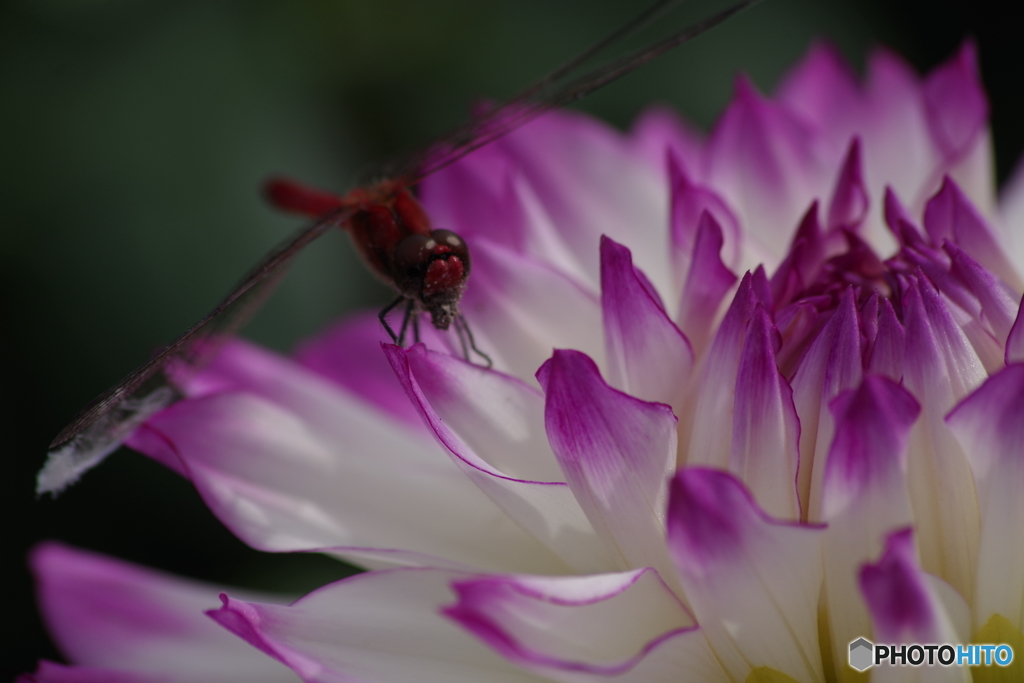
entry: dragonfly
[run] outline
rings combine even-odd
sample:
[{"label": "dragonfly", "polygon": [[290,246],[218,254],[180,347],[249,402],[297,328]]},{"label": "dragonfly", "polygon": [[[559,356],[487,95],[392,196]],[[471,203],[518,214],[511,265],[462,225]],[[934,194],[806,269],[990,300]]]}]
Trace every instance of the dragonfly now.
[{"label": "dragonfly", "polygon": [[[417,339],[419,313],[429,313],[433,326],[444,331],[454,326],[467,360],[471,352],[490,366],[490,358],[478,348],[458,305],[472,266],[467,244],[453,231],[432,229],[428,215],[411,191],[422,180],[549,111],[566,106],[731,18],[760,0],[742,0],[644,46],[591,66],[625,41],[662,18],[683,0],[659,0],[603,39],[498,106],[492,106],[400,162],[386,168],[382,180],[340,196],[284,179],[272,180],[265,189],[271,202],[283,209],[315,218],[271,250],[209,314],[84,408],[51,442],[45,465],[37,476],[37,494],[57,494],[118,448],[144,420],[186,396],[183,388],[262,305],[298,253],[335,227],[346,230],[369,268],[397,291],[397,297],[379,314],[382,324],[396,344],[404,345],[410,322]],[[387,313],[404,303],[403,322],[397,334],[387,321]]]}]

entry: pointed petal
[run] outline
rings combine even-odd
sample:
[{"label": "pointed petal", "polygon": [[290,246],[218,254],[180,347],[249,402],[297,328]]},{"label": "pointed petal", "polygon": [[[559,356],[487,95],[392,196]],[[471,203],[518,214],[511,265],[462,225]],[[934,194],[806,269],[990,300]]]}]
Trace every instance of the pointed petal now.
[{"label": "pointed petal", "polygon": [[133,437],[129,445],[164,460],[177,458],[211,510],[237,535],[255,548],[271,551],[328,549],[355,559],[364,550],[381,551],[401,562],[419,556],[429,563],[539,572],[551,564],[536,552],[541,547],[455,467],[446,453],[422,434],[408,430],[314,374],[280,357],[237,342],[233,351],[218,358],[209,374],[219,377],[220,389],[176,404],[150,419]]},{"label": "pointed petal", "polygon": [[938,294],[923,277],[909,286],[903,300],[907,347],[904,359],[904,384],[921,404],[922,413],[912,432],[909,456],[909,480],[921,563],[925,570],[946,580],[963,595],[969,595],[972,586],[979,525],[977,503],[966,457],[942,418],[956,402],[980,384],[985,374],[980,361]]},{"label": "pointed petal", "polygon": [[841,228],[856,229],[864,219],[868,211],[870,201],[863,175],[861,155],[861,142],[859,137],[854,137],[851,143],[837,179],[828,211],[827,227],[831,232]]},{"label": "pointed petal", "polygon": [[690,341],[696,357],[703,353],[714,327],[722,300],[738,279],[724,264],[720,256],[723,244],[722,231],[718,223],[709,212],[701,213],[693,250],[692,260],[684,287],[676,320]]},{"label": "pointed petal", "polygon": [[844,662],[848,643],[871,632],[869,616],[857,590],[856,577],[860,566],[879,555],[886,533],[912,523],[912,518],[906,480],[906,460],[909,432],[921,409],[910,393],[889,379],[867,374],[858,388],[841,393],[830,405],[836,427],[826,466],[822,497],[822,514],[829,525],[822,545],[825,571],[825,592],[834,662]]},{"label": "pointed petal", "polygon": [[694,250],[703,213],[709,213],[719,227],[725,247],[724,261],[731,267],[737,267],[741,261],[743,246],[743,232],[735,215],[724,200],[712,189],[695,183],[688,174],[678,158],[669,152],[667,160],[669,177],[671,185],[671,243],[674,270],[680,287],[688,279],[695,259]]},{"label": "pointed petal", "polygon": [[917,562],[912,529],[908,528],[891,533],[887,538],[884,552],[876,563],[864,565],[859,574],[860,587],[872,619],[875,638],[887,643],[944,643],[955,642],[955,629],[939,598]]},{"label": "pointed petal", "polygon": [[624,681],[673,681],[696,676],[698,680],[728,680],[684,606],[651,568],[621,573],[565,578],[527,577],[486,577],[454,583],[459,602],[444,611],[447,615],[512,662],[538,674],[560,681],[602,681],[611,676]]},{"label": "pointed petal", "polygon": [[722,421],[723,416],[730,415],[735,399],[738,367],[748,323],[758,302],[753,289],[753,277],[748,272],[744,277],[724,318],[707,352],[699,388],[696,394],[692,428],[687,456],[687,464],[699,464],[719,467],[725,469],[729,466],[732,432]]},{"label": "pointed petal", "polygon": [[789,384],[780,374],[775,362],[775,353],[779,343],[778,335],[763,308],[758,304],[749,324],[738,366],[732,424],[732,439],[729,469],[747,484],[761,508],[771,515],[783,519],[799,519],[800,511],[796,488],[798,464],[799,425]]},{"label": "pointed petal", "polygon": [[905,348],[905,332],[903,326],[898,319],[890,302],[887,298],[883,300],[879,315],[878,330],[872,350],[869,365],[870,372],[888,377],[894,381],[901,382],[903,375],[903,359]]},{"label": "pointed petal", "polygon": [[985,128],[988,117],[988,103],[978,74],[976,50],[972,41],[965,41],[957,55],[930,73],[923,84],[923,92],[930,131],[936,144],[946,158],[956,158],[964,156]]},{"label": "pointed petal", "polygon": [[[616,565],[592,527],[563,477],[557,461],[548,444],[544,424],[544,401],[539,392],[517,380],[445,355],[428,351],[419,344],[408,350],[389,345],[385,349],[397,375],[425,421],[452,456],[456,465],[513,520],[576,572],[606,571]],[[566,573],[553,564],[548,573]]]},{"label": "pointed petal", "polygon": [[221,596],[223,607],[206,613],[215,621],[256,648],[290,666],[303,680],[333,683],[364,680],[379,683],[476,683],[482,680],[504,683],[535,683],[541,680],[513,666],[442,615],[440,610],[455,599],[449,584],[465,575],[436,569],[399,569],[361,574],[326,586],[287,606],[262,604]]},{"label": "pointed petal", "polygon": [[663,542],[665,482],[674,470],[676,455],[676,419],[667,405],[644,402],[616,391],[603,381],[594,362],[579,352],[558,350],[537,374],[546,394],[545,419],[548,438],[572,490],[597,533],[614,552],[622,568],[650,566],[666,577],[673,576]]},{"label": "pointed petal", "polygon": [[732,101],[710,136],[706,158],[706,177],[714,187],[720,188],[730,206],[735,208],[750,237],[766,249],[766,265],[773,269],[782,258],[785,233],[780,234],[779,230],[789,231],[813,197],[822,195],[821,175],[812,147],[814,137],[803,122],[784,108],[762,98],[748,81],[740,80]]},{"label": "pointed petal", "polygon": [[951,275],[966,285],[968,297],[977,300],[968,307],[957,301],[972,317],[961,325],[989,375],[999,370],[1005,364],[1007,341],[1019,307],[1015,297],[1011,297],[1005,285],[953,243],[948,242],[943,246],[952,259]]},{"label": "pointed petal", "polygon": [[824,408],[841,392],[856,387],[862,379],[862,341],[858,315],[852,289],[848,289],[842,296],[832,316],[809,346],[791,382],[797,414],[800,422],[799,488],[804,510],[808,510],[808,520],[817,521],[821,519],[820,505],[821,487],[824,474],[824,457],[834,435],[834,426],[831,413]]},{"label": "pointed petal", "polygon": [[[36,546],[29,561],[36,579],[40,608],[50,632],[65,655],[74,662],[92,668],[116,670],[124,675],[125,682],[135,680],[235,682],[254,681],[296,681],[295,677],[273,660],[248,648],[210,624],[202,612],[216,604],[218,587],[179,578],[52,542]],[[44,681],[77,680],[90,680],[88,671],[61,672],[60,667],[46,666],[36,679]],[[97,678],[91,680],[118,680]]]},{"label": "pointed petal", "polygon": [[801,681],[824,680],[817,634],[817,606],[822,573],[819,554],[822,529],[779,522],[765,516],[742,485],[733,475],[713,469],[685,468],[671,481],[668,517],[668,542],[679,576],[696,617],[724,668],[736,680],[744,680],[753,666],[768,666]]},{"label": "pointed petal", "polygon": [[563,347],[580,349],[603,363],[603,340],[600,302],[598,296],[563,274],[531,258],[522,256],[481,238],[474,245],[474,267],[471,284],[462,303],[463,311],[472,324],[480,346],[493,357],[497,366],[521,378],[532,377],[536,370],[550,355],[553,348]]},{"label": "pointed petal", "polygon": [[935,244],[940,246],[944,239],[954,242],[969,255],[1016,291],[1024,290],[1024,282],[1006,256],[1005,251],[992,230],[971,202],[953,180],[947,177],[938,193],[928,201],[923,218],[925,228]]},{"label": "pointed petal", "polygon": [[864,100],[856,74],[833,44],[823,41],[815,41],[797,66],[790,71],[779,88],[777,99],[818,126],[826,137],[838,145],[846,144],[849,139],[849,131],[852,126],[863,121]]},{"label": "pointed petal", "polygon": [[686,167],[695,170],[700,168],[704,134],[683,118],[671,107],[655,105],[644,110],[634,121],[630,132],[633,145],[648,161],[649,165],[665,167],[666,156],[670,154]]},{"label": "pointed petal", "polygon": [[602,237],[601,246],[602,305],[604,316],[605,343],[611,382],[616,388],[644,400],[673,404],[680,398],[692,370],[693,356],[688,341],[666,314],[656,292],[652,291],[644,276],[633,265],[629,250],[606,237]]},{"label": "pointed petal", "polygon": [[1024,460],[1021,449],[1024,437],[1024,365],[1012,364],[990,378],[978,389],[959,404],[946,420],[968,457],[977,487],[981,512],[981,537],[979,545],[974,600],[974,629],[980,628],[994,614],[1001,614],[1019,629],[1023,627],[1024,593],[1024,502],[1019,492],[1024,483]]}]

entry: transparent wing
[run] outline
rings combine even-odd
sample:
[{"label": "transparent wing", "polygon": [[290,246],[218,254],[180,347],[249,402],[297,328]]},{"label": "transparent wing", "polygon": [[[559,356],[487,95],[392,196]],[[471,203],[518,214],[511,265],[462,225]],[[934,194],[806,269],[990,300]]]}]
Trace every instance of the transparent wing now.
[{"label": "transparent wing", "polygon": [[244,277],[232,292],[207,315],[177,339],[86,407],[52,442],[47,460],[37,479],[37,493],[57,493],[113,452],[134,429],[151,415],[182,397],[181,387],[209,362],[223,343],[235,333],[262,304],[284,274],[296,254],[331,228],[342,224],[352,213],[345,207],[300,230],[281,243]]},{"label": "transparent wing", "polygon": [[[624,26],[501,105],[491,108],[451,131],[429,147],[410,157],[403,164],[391,169],[391,176],[404,178],[410,186],[475,150],[488,144],[545,113],[581,99],[598,89],[674,48],[695,38],[761,0],[742,0],[697,22],[678,29],[633,51],[617,57],[608,56],[627,38],[639,32],[681,4],[684,0],[659,0]],[[605,60],[596,66],[587,67],[593,60]]]}]

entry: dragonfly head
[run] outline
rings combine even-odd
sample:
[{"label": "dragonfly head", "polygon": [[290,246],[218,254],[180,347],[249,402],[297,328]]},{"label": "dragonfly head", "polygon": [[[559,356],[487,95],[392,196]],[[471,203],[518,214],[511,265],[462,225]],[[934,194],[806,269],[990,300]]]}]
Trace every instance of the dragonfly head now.
[{"label": "dragonfly head", "polygon": [[428,235],[416,234],[404,238],[395,249],[392,264],[394,282],[403,295],[418,302],[422,308],[431,314],[433,326],[445,331],[458,314],[458,303],[462,295],[470,270],[470,259],[468,249],[463,239],[454,232],[442,229],[431,231]]}]

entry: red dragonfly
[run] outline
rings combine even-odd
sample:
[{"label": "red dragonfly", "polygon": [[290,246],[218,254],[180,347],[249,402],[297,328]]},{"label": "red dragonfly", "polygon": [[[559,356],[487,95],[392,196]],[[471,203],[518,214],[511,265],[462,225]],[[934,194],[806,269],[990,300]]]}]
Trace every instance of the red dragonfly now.
[{"label": "red dragonfly", "polygon": [[[647,62],[709,30],[759,0],[742,0],[696,23],[673,32],[641,48],[593,67],[586,66],[663,16],[683,0],[660,0],[604,39],[504,103],[479,114],[392,170],[384,180],[339,196],[283,180],[271,181],[266,190],[273,204],[317,219],[277,246],[210,313],[148,361],[88,405],[51,443],[48,459],[37,480],[37,492],[56,494],[116,449],[145,419],[183,397],[182,387],[255,312],[281,278],[294,257],[309,244],[335,227],[347,230],[370,269],[396,289],[399,296],[380,313],[380,320],[394,341],[402,346],[411,321],[416,338],[419,312],[429,313],[433,325],[443,331],[454,325],[467,360],[470,349],[490,366],[490,359],[476,347],[469,327],[457,307],[472,265],[468,249],[462,238],[448,230],[432,230],[429,218],[409,189],[431,174],[543,114],[576,101]],[[386,321],[387,312],[405,303],[403,324],[397,334]]]}]

